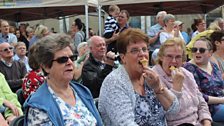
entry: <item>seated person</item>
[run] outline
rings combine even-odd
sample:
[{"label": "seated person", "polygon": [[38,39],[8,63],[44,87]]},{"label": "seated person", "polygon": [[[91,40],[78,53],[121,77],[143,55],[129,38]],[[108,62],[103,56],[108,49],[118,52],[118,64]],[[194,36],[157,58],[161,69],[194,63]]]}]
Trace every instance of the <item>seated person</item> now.
[{"label": "seated person", "polygon": [[27,51],[26,46],[24,42],[17,42],[15,45],[15,55],[13,56],[13,60],[19,61],[24,63],[26,67],[27,72],[29,72],[31,69],[28,62],[28,57],[26,55]]},{"label": "seated person", "polygon": [[27,72],[26,68],[24,63],[18,61],[14,61],[13,58],[13,49],[14,49],[9,43],[5,42],[1,43],[0,44],[0,55],[1,59],[0,64],[0,72],[4,75],[6,80],[9,85],[9,86],[14,93],[19,89],[20,89],[23,82],[23,79]]},{"label": "seated person", "polygon": [[149,55],[147,46],[148,40],[148,36],[139,29],[135,29],[129,28],[120,34],[117,43],[118,50],[121,60],[122,65],[121,65],[107,76],[103,82],[100,93],[99,100],[98,108],[101,114],[103,121],[106,126],[167,126],[166,122],[165,115],[169,113],[173,113],[177,112],[179,107],[179,103],[176,96],[172,92],[166,88],[163,88],[162,84],[159,79],[157,74],[148,67],[148,63]]},{"label": "seated person", "polygon": [[199,88],[202,93],[205,100],[208,103],[209,107],[213,120],[214,121],[220,122],[224,122],[224,91],[223,93],[224,87],[224,82],[222,78],[221,72],[216,64],[210,61],[213,51],[211,42],[207,39],[203,37],[196,41],[191,49],[192,54],[193,58],[188,62],[184,64],[184,67],[192,73],[193,73],[195,79],[197,84],[198,84]]},{"label": "seated person", "polygon": [[104,79],[113,69],[114,65],[115,55],[114,53],[110,51],[111,52],[106,53],[106,45],[105,41],[102,37],[98,36],[92,36],[88,41],[88,43],[90,51],[89,57],[86,61],[83,66],[82,73],[81,77],[82,77],[83,84],[88,88],[89,88],[94,98],[98,98],[99,96],[101,86]]},{"label": "seated person", "polygon": [[71,81],[73,79],[74,71],[74,65],[73,63],[76,57],[73,53],[74,51],[72,39],[70,36],[63,34],[52,34],[42,38],[36,43],[34,53],[36,60],[41,67],[44,73],[47,77],[45,82],[38,88],[36,92],[31,95],[25,102],[24,105],[26,112],[25,120],[24,121],[24,125],[35,126],[33,125],[55,126],[103,126],[101,118],[94,103],[93,97],[88,89],[82,85]]},{"label": "seated person", "polygon": [[210,59],[212,62],[216,63],[216,64],[219,68],[222,74],[222,78],[224,79],[224,50],[223,52],[224,48],[223,44],[224,40],[224,32],[223,30],[221,31],[214,31],[210,36],[211,41],[213,48],[213,53],[211,58]]},{"label": "seated person", "polygon": [[156,65],[152,68],[157,72],[162,83],[176,95],[180,104],[180,110],[178,113],[174,114],[167,114],[166,119],[167,117],[167,120],[168,126],[177,126],[181,125],[183,126],[187,125],[192,126],[211,126],[211,116],[209,111],[208,106],[201,93],[198,89],[198,85],[195,81],[194,77],[189,71],[182,67],[181,67],[186,58],[185,45],[183,40],[179,38],[171,38],[173,39],[169,39],[162,44],[158,53],[157,61],[157,65]]},{"label": "seated person", "polygon": [[0,105],[2,108],[6,108],[3,110],[4,118],[8,121],[6,122],[11,123],[13,119],[14,119],[19,116],[23,114],[20,103],[19,103],[17,99],[17,95],[13,93],[9,87],[9,86],[6,81],[4,76],[1,72],[0,75]]},{"label": "seated person", "polygon": [[25,75],[22,85],[23,94],[24,100],[31,94],[35,92],[36,92],[36,91],[43,82],[44,82],[45,78],[41,69],[40,68],[39,64],[37,63],[36,58],[34,55],[35,46],[32,45],[29,50],[29,56],[28,54],[29,60],[28,62],[32,70]]}]

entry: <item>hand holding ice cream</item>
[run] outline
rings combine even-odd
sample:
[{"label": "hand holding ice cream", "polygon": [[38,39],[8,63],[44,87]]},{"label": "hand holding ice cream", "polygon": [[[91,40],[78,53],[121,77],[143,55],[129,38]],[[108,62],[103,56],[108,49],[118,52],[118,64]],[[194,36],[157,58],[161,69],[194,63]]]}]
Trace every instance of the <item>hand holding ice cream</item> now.
[{"label": "hand holding ice cream", "polygon": [[171,74],[173,82],[173,89],[177,91],[181,91],[183,84],[184,80],[184,76],[182,71],[181,68],[176,68],[175,66],[171,66],[169,69],[171,70]]}]

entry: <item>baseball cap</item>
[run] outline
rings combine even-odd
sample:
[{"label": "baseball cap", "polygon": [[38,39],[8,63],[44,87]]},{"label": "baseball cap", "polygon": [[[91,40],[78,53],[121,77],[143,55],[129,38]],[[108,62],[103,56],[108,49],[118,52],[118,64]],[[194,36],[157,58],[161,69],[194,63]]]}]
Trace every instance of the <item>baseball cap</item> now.
[{"label": "baseball cap", "polygon": [[176,25],[182,25],[184,23],[178,20],[173,23]]}]

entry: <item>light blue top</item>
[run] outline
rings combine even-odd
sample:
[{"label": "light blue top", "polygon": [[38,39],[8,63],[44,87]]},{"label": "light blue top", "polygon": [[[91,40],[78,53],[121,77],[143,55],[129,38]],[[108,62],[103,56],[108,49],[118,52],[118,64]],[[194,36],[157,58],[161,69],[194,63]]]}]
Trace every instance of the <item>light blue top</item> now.
[{"label": "light blue top", "polygon": [[23,62],[25,64],[27,72],[31,71],[32,70],[29,65],[28,61],[28,57],[27,56],[23,57],[25,58],[21,60],[17,54],[16,53],[13,57],[13,60]]},{"label": "light blue top", "polygon": [[14,34],[10,33],[6,34],[8,35],[2,35],[4,34],[0,33],[0,43],[6,42],[11,43],[17,43],[17,41],[18,41],[16,36]]},{"label": "light blue top", "polygon": [[[162,26],[161,25],[157,23],[158,24],[156,24],[151,27],[150,28],[148,32],[148,36],[150,37],[154,37],[155,36],[162,30]],[[154,51],[155,49],[160,48],[160,44],[161,46],[160,41],[158,36],[158,39],[152,44],[150,44],[150,51]]]}]

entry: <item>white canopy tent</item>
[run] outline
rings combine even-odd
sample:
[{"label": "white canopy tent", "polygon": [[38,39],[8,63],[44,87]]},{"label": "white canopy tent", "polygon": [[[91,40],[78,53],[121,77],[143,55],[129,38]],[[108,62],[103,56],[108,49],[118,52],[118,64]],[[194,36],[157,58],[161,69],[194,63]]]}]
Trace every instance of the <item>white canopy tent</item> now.
[{"label": "white canopy tent", "polygon": [[181,15],[186,14],[205,14],[205,15],[212,10],[224,4],[224,0],[99,0],[99,9],[101,9],[101,8],[107,12],[108,12],[108,6],[114,4],[118,5],[121,9],[123,9],[127,10],[130,14],[132,16],[150,16],[158,14],[156,13],[163,10],[169,13],[176,15],[181,14]]},{"label": "white canopy tent", "polygon": [[98,7],[98,0],[24,0],[13,0],[10,2],[6,2],[6,0],[2,0],[4,1],[0,1],[0,14],[1,12],[0,18],[8,20],[17,22],[26,21],[37,20],[51,18],[57,18],[72,15],[86,15],[86,25],[87,29],[86,33],[88,38],[88,23],[89,25],[88,18],[88,13],[91,12],[96,12],[96,8]]}]

